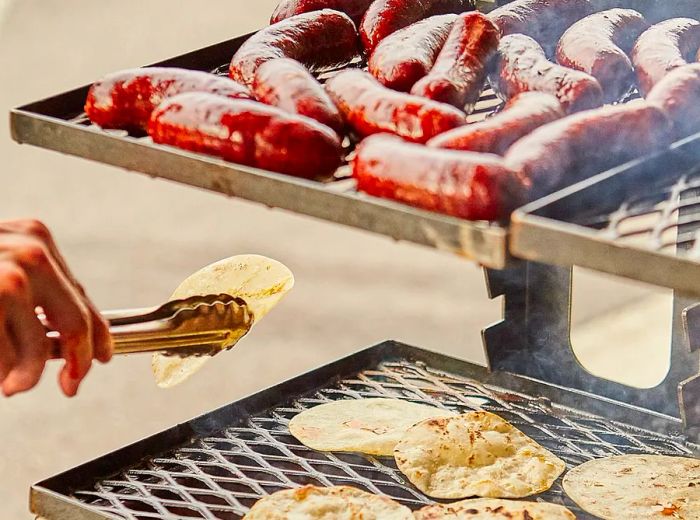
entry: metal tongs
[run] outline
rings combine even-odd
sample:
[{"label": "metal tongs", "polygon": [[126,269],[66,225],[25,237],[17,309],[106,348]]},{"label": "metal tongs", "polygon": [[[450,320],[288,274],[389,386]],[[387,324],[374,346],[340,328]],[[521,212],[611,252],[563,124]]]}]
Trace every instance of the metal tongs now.
[{"label": "metal tongs", "polygon": [[[182,357],[212,355],[231,348],[250,330],[254,320],[253,314],[244,300],[225,294],[192,297],[185,299],[171,301],[155,309],[148,309],[102,312],[103,317],[108,320],[114,344],[114,354],[126,354],[155,352]],[[57,333],[49,333],[49,337],[57,338]]]}]

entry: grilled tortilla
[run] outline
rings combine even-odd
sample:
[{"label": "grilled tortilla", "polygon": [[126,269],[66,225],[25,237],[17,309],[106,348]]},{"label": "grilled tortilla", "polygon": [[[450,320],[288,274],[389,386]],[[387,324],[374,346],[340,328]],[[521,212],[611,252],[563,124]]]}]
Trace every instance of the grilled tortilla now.
[{"label": "grilled tortilla", "polygon": [[575,515],[564,506],[546,503],[529,502],[497,499],[472,499],[450,504],[439,504],[425,507],[414,514],[416,520],[439,520],[443,519],[462,520],[575,520]]}]

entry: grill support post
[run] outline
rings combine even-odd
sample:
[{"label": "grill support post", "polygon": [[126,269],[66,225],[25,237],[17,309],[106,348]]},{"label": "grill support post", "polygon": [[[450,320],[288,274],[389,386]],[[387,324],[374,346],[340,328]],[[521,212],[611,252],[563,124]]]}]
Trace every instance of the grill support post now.
[{"label": "grill support post", "polygon": [[[700,432],[700,350],[693,351],[688,343],[683,324],[685,311],[693,302],[675,293],[674,299],[671,367],[664,381],[657,386],[649,389],[634,388],[593,375],[577,359],[570,340],[571,325],[572,267],[559,267],[531,262],[520,262],[510,269],[499,271],[485,270],[490,298],[504,296],[503,320],[483,330],[482,335],[489,367],[493,371],[503,371],[525,376],[550,384],[575,389],[625,403],[651,411],[681,419],[686,432]],[[601,410],[588,410],[600,414]]]}]

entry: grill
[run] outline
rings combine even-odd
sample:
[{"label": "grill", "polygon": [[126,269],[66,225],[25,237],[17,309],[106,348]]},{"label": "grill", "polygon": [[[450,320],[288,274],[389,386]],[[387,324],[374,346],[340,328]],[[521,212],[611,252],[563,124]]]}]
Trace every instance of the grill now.
[{"label": "grill", "polygon": [[[304,484],[347,484],[392,497],[414,509],[432,502],[407,482],[390,459],[338,453],[321,453],[303,447],[288,432],[287,421],[300,410],[332,400],[371,397],[392,397],[456,410],[486,409],[500,415],[573,466],[593,458],[619,454],[656,454],[700,456],[700,305],[700,246],[697,232],[700,219],[700,135],[676,144],[666,152],[637,160],[538,200],[514,213],[510,223],[469,222],[358,194],[344,167],[328,182],[307,181],[243,166],[173,148],[154,145],[150,139],[90,126],[82,110],[88,85],[11,111],[12,134],[15,140],[158,177],[359,228],[456,254],[485,266],[490,297],[504,297],[503,320],[482,331],[488,368],[388,341],[244,399],[32,486],[31,510],[50,519],[238,519],[264,494]],[[634,389],[593,376],[579,364],[570,343],[571,265],[579,265],[676,289],[671,369],[664,382],[652,389]],[[224,73],[231,56],[250,34],[155,64]],[[471,120],[483,119],[498,110],[501,103],[486,89]],[[539,499],[567,505],[581,518],[590,518],[568,501],[559,482]]]},{"label": "grill", "polygon": [[[591,459],[609,455],[648,453],[685,456],[700,456],[700,447],[680,434],[680,421],[663,415],[644,412],[619,403],[604,402],[594,395],[572,392],[515,375],[488,372],[485,368],[390,341],[363,351],[205,415],[34,486],[32,494],[33,510],[50,518],[193,519],[238,519],[263,495],[301,485],[350,485],[375,493],[381,493],[415,509],[432,501],[410,485],[397,469],[391,458],[378,458],[356,454],[322,453],[304,447],[289,434],[287,422],[302,410],[333,400],[378,397],[397,398],[463,412],[481,408],[498,414],[563,459],[570,468]],[[582,519],[592,518],[581,511],[565,496],[559,482],[539,499],[568,506]],[[596,401],[610,413],[606,418],[576,409],[581,405],[593,406]],[[618,416],[655,429],[636,428],[609,418]]]}]

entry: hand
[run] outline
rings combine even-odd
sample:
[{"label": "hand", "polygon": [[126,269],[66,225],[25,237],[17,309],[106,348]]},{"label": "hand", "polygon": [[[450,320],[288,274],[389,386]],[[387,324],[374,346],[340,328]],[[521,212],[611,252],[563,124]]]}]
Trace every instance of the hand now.
[{"label": "hand", "polygon": [[[112,353],[111,337],[106,323],[69,271],[56,246],[48,229],[40,222],[33,220],[0,221],[0,386],[7,397],[33,388],[41,378],[46,361],[52,357],[56,340],[60,348],[60,357],[66,361],[59,377],[59,383],[65,395],[71,397],[76,395],[81,382],[88,372],[94,358],[104,363],[110,360]],[[60,333],[60,338],[53,340],[46,337],[47,327],[51,330]],[[40,311],[45,317],[45,326],[37,316]]]}]

